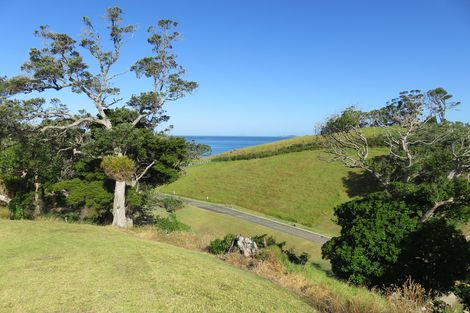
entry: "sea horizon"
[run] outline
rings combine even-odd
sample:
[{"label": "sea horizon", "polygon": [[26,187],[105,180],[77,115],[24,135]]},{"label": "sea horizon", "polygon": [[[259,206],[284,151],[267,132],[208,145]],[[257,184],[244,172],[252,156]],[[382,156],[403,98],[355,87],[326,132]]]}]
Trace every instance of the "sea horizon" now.
[{"label": "sea horizon", "polygon": [[173,135],[177,137],[182,137],[187,140],[197,142],[195,143],[205,144],[211,147],[212,150],[210,155],[215,155],[247,147],[252,146],[283,140],[294,137],[296,136],[291,136],[238,136],[222,135],[218,136],[208,135],[184,135],[186,136],[178,135]]}]

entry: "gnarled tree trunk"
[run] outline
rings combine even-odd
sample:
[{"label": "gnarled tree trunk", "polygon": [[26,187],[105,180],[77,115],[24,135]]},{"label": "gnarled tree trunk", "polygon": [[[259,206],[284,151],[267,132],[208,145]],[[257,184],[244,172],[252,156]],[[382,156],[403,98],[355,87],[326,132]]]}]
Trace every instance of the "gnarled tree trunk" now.
[{"label": "gnarled tree trunk", "polygon": [[113,221],[112,225],[117,226],[123,228],[127,228],[128,224],[126,216],[125,198],[126,182],[124,181],[118,181],[116,180],[114,193],[113,210]]},{"label": "gnarled tree trunk", "polygon": [[35,181],[34,185],[35,187],[34,200],[34,209],[33,216],[36,217],[42,215],[43,211],[43,205],[40,192],[41,184],[38,180],[37,174],[35,177]]}]

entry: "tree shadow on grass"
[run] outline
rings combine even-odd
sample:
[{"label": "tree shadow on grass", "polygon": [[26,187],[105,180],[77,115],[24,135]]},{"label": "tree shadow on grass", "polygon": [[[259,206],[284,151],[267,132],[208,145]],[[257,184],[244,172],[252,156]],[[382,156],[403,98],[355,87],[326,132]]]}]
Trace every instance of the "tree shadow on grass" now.
[{"label": "tree shadow on grass", "polygon": [[349,197],[365,196],[367,194],[383,190],[376,178],[371,174],[367,172],[357,173],[358,172],[349,171],[347,177],[343,177],[343,184],[346,188],[346,191]]}]

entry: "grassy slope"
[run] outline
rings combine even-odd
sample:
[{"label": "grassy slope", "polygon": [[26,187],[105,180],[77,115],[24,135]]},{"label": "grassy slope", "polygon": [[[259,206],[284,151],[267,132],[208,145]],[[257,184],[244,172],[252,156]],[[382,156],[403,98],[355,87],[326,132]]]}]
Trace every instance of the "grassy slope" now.
[{"label": "grassy slope", "polygon": [[358,171],[352,171],[341,164],[336,162],[329,162],[327,154],[320,150],[315,150],[279,155],[267,158],[242,161],[218,162],[212,162],[189,167],[186,174],[177,181],[160,189],[164,192],[181,195],[203,200],[209,197],[209,201],[227,204],[232,204],[286,220],[306,225],[317,231],[328,234],[338,234],[339,228],[332,220],[334,207],[370,187],[370,182],[364,181],[344,182],[348,176],[357,177]]},{"label": "grassy slope", "polygon": [[295,296],[266,280],[229,266],[207,255],[160,243],[143,240],[112,228],[47,222],[10,221],[0,220],[0,312],[189,312],[308,312],[312,309]]},{"label": "grassy slope", "polygon": [[[313,142],[323,142],[323,137],[316,135],[307,135],[305,136],[300,136],[282,140],[270,143],[253,146],[248,147],[226,152],[218,155],[219,156],[229,156],[245,154],[276,150],[290,146],[295,145],[312,143]],[[369,128],[363,129],[364,134],[369,137],[377,136],[383,133],[382,129],[375,127],[371,127]]]},{"label": "grassy slope", "polygon": [[187,206],[176,213],[179,220],[191,226],[191,230],[197,234],[201,234],[208,235],[212,238],[218,238],[222,237],[228,233],[239,234],[247,236],[267,234],[274,237],[279,242],[286,242],[286,249],[292,248],[298,253],[305,252],[309,253],[311,261],[323,270],[330,270],[331,267],[328,261],[321,259],[321,245],[313,243],[298,237],[289,235],[282,232],[276,231],[266,227],[225,215],[208,211],[191,206]]}]

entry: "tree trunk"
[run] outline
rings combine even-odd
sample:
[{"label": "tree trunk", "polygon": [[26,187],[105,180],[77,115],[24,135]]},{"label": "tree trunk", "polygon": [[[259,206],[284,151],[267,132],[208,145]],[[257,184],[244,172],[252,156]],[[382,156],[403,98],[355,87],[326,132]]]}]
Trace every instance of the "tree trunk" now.
[{"label": "tree trunk", "polygon": [[34,201],[34,209],[33,216],[35,217],[39,216],[43,213],[42,206],[42,201],[40,193],[41,184],[38,180],[37,176],[36,175],[34,186],[35,186]]},{"label": "tree trunk", "polygon": [[123,228],[127,228],[128,225],[126,215],[125,199],[126,181],[116,181],[115,186],[114,194],[113,209],[113,221],[112,225],[117,226]]}]

